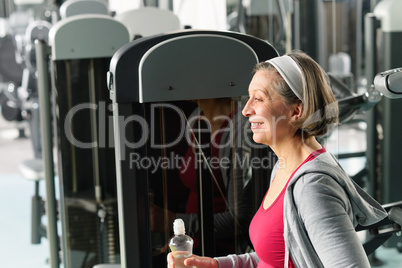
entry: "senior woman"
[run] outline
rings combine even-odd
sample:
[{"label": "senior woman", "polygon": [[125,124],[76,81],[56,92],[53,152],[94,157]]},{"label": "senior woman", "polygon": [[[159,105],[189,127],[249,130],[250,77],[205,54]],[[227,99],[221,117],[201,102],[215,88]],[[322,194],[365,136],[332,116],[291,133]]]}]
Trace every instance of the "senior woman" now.
[{"label": "senior woman", "polygon": [[[249,227],[250,238],[256,252],[214,258],[194,256],[187,259],[184,264],[201,268],[252,267],[370,267],[367,257],[355,230],[357,224],[365,226],[373,224],[385,218],[387,214],[379,204],[354,183],[347,175],[332,154],[328,152],[316,139],[331,130],[338,122],[338,105],[332,92],[325,72],[312,58],[300,51],[295,51],[286,55],[274,58],[256,65],[255,72],[249,87],[249,99],[243,110],[243,115],[249,118],[254,141],[270,146],[279,159],[272,173],[270,186]],[[168,256],[168,267],[174,267],[174,259],[171,252]]]}]

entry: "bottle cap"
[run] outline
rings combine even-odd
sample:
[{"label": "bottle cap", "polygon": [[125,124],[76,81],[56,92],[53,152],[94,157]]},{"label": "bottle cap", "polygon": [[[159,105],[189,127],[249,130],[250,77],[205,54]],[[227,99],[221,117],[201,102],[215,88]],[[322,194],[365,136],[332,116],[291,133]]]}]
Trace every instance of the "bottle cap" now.
[{"label": "bottle cap", "polygon": [[173,224],[173,230],[175,235],[181,235],[185,234],[185,228],[184,221],[181,219],[175,219],[175,220]]}]

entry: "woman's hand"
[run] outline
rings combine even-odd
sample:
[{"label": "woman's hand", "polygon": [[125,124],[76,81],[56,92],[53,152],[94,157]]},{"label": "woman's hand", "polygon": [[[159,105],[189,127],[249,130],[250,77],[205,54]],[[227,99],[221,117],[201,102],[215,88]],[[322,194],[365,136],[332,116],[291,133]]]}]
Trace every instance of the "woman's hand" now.
[{"label": "woman's hand", "polygon": [[[192,257],[187,258],[184,262],[185,266],[191,267],[202,268],[219,268],[217,260],[214,259],[209,257],[202,257],[195,255],[190,256]],[[168,268],[173,268],[175,267],[174,258],[172,253],[169,253],[167,257],[168,264]]]}]

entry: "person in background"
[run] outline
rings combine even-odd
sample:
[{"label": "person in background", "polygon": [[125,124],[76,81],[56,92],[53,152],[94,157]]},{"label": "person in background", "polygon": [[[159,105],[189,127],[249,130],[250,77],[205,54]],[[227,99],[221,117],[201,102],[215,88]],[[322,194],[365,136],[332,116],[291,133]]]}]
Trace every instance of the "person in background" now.
[{"label": "person in background", "polygon": [[[252,153],[248,143],[242,138],[242,144],[234,144],[239,141],[238,136],[242,134],[244,119],[241,115],[241,106],[230,98],[219,98],[215,99],[207,99],[193,100],[197,105],[194,111],[186,119],[187,124],[185,137],[187,148],[184,154],[185,165],[181,166],[178,173],[181,182],[188,189],[189,193],[186,201],[184,213],[165,209],[155,204],[151,205],[150,214],[151,231],[163,232],[165,212],[169,219],[169,230],[173,229],[171,225],[176,218],[182,218],[186,224],[186,233],[194,238],[194,252],[200,252],[199,197],[199,169],[203,168],[206,174],[211,177],[213,186],[212,192],[213,200],[215,248],[216,254],[227,254],[244,251],[249,244],[248,227],[253,216],[254,210],[253,206],[251,173],[247,165],[235,168],[234,158],[242,160]],[[198,146],[202,146],[202,151],[198,151]],[[201,167],[197,165],[202,161]]]},{"label": "person in background", "polygon": [[[316,139],[330,131],[338,122],[338,105],[330,87],[328,77],[321,67],[308,55],[300,51],[292,52],[256,65],[254,75],[249,85],[249,99],[243,110],[243,115],[248,117],[255,142],[269,145],[277,156],[278,160],[271,176],[271,184],[249,227],[249,233],[255,252],[212,258],[193,255],[185,260],[185,265],[198,268],[255,267],[261,268],[268,267],[371,267],[355,229],[356,224],[367,226],[378,222],[387,216],[383,208],[371,197],[349,178],[333,155],[324,148]],[[174,268],[174,257],[168,253],[168,267]]]}]

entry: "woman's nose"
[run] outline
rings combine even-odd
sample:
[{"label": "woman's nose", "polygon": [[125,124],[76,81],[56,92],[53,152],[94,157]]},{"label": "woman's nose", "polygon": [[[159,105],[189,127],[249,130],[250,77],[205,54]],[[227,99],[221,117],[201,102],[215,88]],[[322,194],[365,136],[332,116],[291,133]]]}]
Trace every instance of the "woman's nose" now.
[{"label": "woman's nose", "polygon": [[250,98],[245,105],[242,111],[243,116],[248,117],[252,115],[252,111],[250,103]]}]

